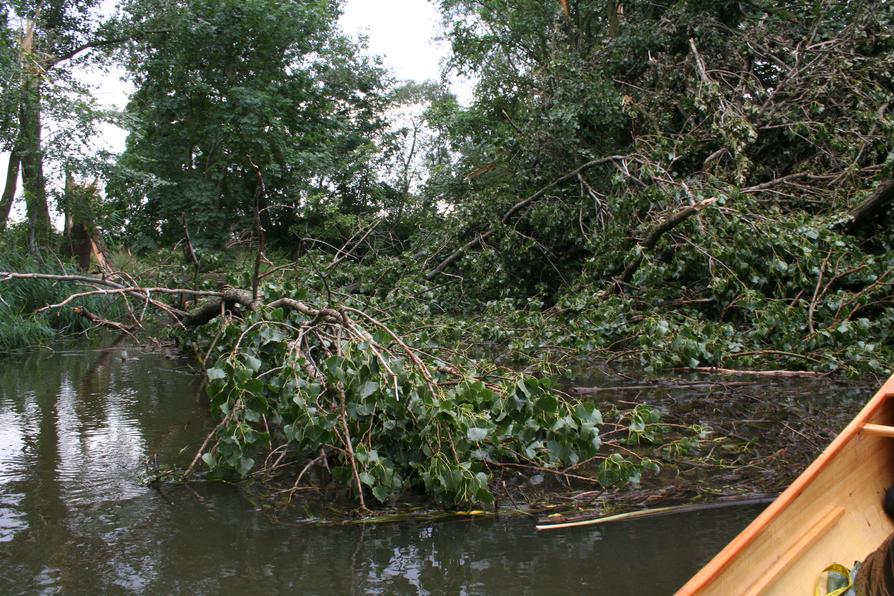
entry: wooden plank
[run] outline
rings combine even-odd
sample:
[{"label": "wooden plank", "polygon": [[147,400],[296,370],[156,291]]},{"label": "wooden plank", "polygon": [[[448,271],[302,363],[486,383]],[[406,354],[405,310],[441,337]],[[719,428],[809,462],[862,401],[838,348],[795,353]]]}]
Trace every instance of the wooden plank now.
[{"label": "wooden plank", "polygon": [[894,437],[894,426],[874,424],[866,423],[863,427],[863,432],[869,435],[887,437]]},{"label": "wooden plank", "polygon": [[744,593],[748,596],[757,596],[761,594],[798,560],[805,553],[834,527],[845,513],[844,507],[836,506],[830,508],[812,527],[791,546],[784,551],[780,557],[761,578]]}]

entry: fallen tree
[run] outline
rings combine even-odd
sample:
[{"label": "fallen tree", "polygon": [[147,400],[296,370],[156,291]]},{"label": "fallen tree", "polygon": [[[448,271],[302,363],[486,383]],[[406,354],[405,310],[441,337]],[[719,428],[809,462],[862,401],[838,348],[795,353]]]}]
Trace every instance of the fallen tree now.
[{"label": "fallen tree", "polygon": [[[151,287],[85,275],[0,272],[0,282],[35,279],[92,286],[44,309],[70,308],[101,326],[131,334],[146,315],[134,313],[140,302],[174,318],[178,336],[194,349],[205,364],[213,415],[221,418],[181,477],[190,477],[201,460],[212,478],[233,474],[281,481],[291,478],[282,491],[290,496],[306,487],[311,468],[328,475],[351,490],[362,510],[367,510],[370,496],[380,503],[392,502],[408,490],[421,490],[444,506],[494,503],[493,473],[509,466],[516,471],[549,472],[561,478],[606,486],[624,483],[658,467],[654,460],[623,445],[655,441],[663,435],[658,416],[639,405],[637,415],[606,422],[595,404],[556,393],[548,381],[498,369],[486,375],[468,366],[460,357],[450,363],[409,346],[387,323],[348,305],[318,306],[285,294],[267,302],[254,299],[250,289],[227,288],[217,291]],[[134,325],[112,322],[75,305],[76,300],[96,295],[118,297],[130,303]],[[204,300],[189,312],[161,302],[158,297],[187,294]],[[605,433],[629,437],[625,441],[603,438]]]},{"label": "fallen tree", "polygon": [[[579,176],[582,172],[599,165],[622,162],[629,157],[621,155],[615,155],[589,161],[575,168],[544,186],[529,196],[513,205],[500,217],[499,226],[508,226],[514,217],[528,208],[535,202],[542,198],[551,190],[563,183]],[[473,239],[459,247],[426,274],[426,280],[431,281],[439,275],[448,267],[461,258],[465,253],[476,245],[486,240],[497,232],[498,225],[494,224],[484,231],[476,235]]]}]

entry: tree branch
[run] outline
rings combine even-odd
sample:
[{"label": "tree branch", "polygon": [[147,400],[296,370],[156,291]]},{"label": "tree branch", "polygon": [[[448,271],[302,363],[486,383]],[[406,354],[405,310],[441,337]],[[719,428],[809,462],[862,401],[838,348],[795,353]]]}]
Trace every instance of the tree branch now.
[{"label": "tree branch", "polygon": [[876,221],[881,214],[889,208],[894,201],[894,179],[890,179],[881,183],[878,187],[868,198],[852,209],[850,218],[844,225],[845,231],[851,234],[855,234],[863,228]]},{"label": "tree branch", "polygon": [[[581,165],[572,170],[546,185],[531,195],[515,204],[504,213],[499,222],[502,226],[508,224],[512,217],[529,206],[533,202],[539,199],[552,189],[563,182],[573,178],[585,170],[595,166],[624,161],[629,156],[614,155],[603,158],[592,160]],[[472,240],[466,243],[457,249],[426,274],[425,279],[430,281],[445,270],[451,264],[457,260],[468,250],[476,244],[488,238],[497,232],[492,224],[488,229],[478,235]]]},{"label": "tree branch", "polygon": [[635,258],[625,268],[616,281],[627,284],[642,263],[645,252],[653,248],[663,235],[703,209],[717,201],[717,197],[713,197],[674,212],[668,217],[651,228],[644,241],[638,244],[639,249]]},{"label": "tree branch", "polygon": [[88,50],[122,43],[132,38],[129,37],[118,37],[120,38],[100,39],[92,40],[82,44],[60,55],[55,57],[47,64],[46,68],[49,69],[64,61],[72,59],[82,52]]}]

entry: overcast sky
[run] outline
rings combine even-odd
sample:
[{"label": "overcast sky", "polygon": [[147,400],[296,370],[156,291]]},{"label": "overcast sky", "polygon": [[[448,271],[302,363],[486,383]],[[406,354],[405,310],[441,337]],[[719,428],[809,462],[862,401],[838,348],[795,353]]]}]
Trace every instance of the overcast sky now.
[{"label": "overcast sky", "polygon": [[[384,64],[400,80],[440,80],[441,64],[449,52],[449,44],[441,39],[440,15],[435,5],[428,0],[347,0],[340,23],[350,36],[366,35],[370,53],[382,56]],[[85,73],[84,78],[93,85],[95,97],[104,105],[123,109],[126,104],[129,87],[114,76],[102,73]],[[125,132],[108,124],[103,129],[102,138],[97,140],[97,145],[117,152],[124,149]],[[455,81],[450,85],[461,101],[467,102],[471,95],[471,84],[467,81]],[[0,188],[5,180],[8,154],[0,154]],[[20,204],[15,215],[23,216]],[[114,5],[113,0],[107,0],[107,5]]]},{"label": "overcast sky", "polygon": [[448,43],[438,40],[441,31],[440,16],[434,4],[426,0],[348,0],[340,22],[345,31],[354,36],[364,34],[368,36],[370,53],[383,56],[386,65],[394,71],[398,78],[420,80],[439,78],[441,60],[445,58],[449,50]]}]

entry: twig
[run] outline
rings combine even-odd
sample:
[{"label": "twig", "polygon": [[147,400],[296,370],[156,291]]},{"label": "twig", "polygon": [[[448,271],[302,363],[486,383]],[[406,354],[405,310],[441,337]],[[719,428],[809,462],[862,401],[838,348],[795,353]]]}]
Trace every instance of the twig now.
[{"label": "twig", "polygon": [[723,356],[727,359],[733,359],[741,357],[771,355],[776,355],[807,360],[818,364],[822,364],[822,360],[806,355],[802,354],[778,350],[767,349],[769,350],[760,350],[730,353]]},{"label": "twig", "polygon": [[655,517],[665,515],[714,509],[735,506],[765,504],[773,501],[776,497],[749,497],[740,499],[734,499],[720,502],[671,506],[630,512],[597,518],[552,524],[535,525],[536,531],[543,531],[597,525],[619,521],[627,521],[649,517]]},{"label": "twig", "polygon": [[341,414],[340,419],[344,436],[345,445],[349,458],[354,479],[357,487],[361,508],[364,511],[369,511],[366,506],[363,491],[363,487],[357,470],[356,457],[353,447],[347,423],[346,395],[342,385],[340,382],[336,385],[336,389],[339,395]]},{"label": "twig", "polygon": [[831,373],[808,371],[782,370],[744,370],[713,367],[694,367],[681,369],[693,372],[712,374],[740,376],[757,376],[780,377],[813,377],[817,378],[827,376]]},{"label": "twig", "polygon": [[[294,494],[298,489],[299,485],[305,474],[312,466],[321,461],[324,456],[321,451],[321,455],[309,461],[302,469],[298,475],[294,483],[290,489],[288,489],[289,496],[290,500]],[[361,498],[362,501],[362,495]]]},{"label": "twig", "polygon": [[191,462],[183,474],[181,478],[185,480],[191,475],[194,468],[197,463],[202,456],[211,439],[228,423],[237,409],[237,405],[239,404],[239,398],[224,418],[207,436],[195,454]]},{"label": "twig", "polygon": [[824,270],[827,265],[832,253],[830,248],[820,267],[817,281],[811,301],[808,308],[808,328],[811,335],[815,332],[813,320],[815,308],[820,297],[820,289],[823,279]]},{"label": "twig", "polygon": [[258,301],[258,295],[261,263],[264,256],[266,238],[264,229],[261,222],[260,211],[261,213],[260,203],[265,191],[265,183],[261,172],[258,166],[248,156],[248,160],[256,175],[256,185],[254,197],[254,214],[255,232],[258,240],[258,244],[254,266],[252,281],[252,301]]},{"label": "twig", "polygon": [[114,321],[104,319],[82,307],[75,307],[71,310],[76,314],[88,320],[97,325],[126,334],[136,340],[132,333],[133,327]]},{"label": "twig", "polygon": [[751,385],[755,383],[746,381],[730,382],[704,382],[696,381],[694,382],[688,382],[660,383],[644,385],[624,385],[601,387],[572,387],[567,391],[571,394],[581,396],[593,395],[606,392],[656,390],[686,390],[695,388],[699,388],[721,386],[725,387]]}]

